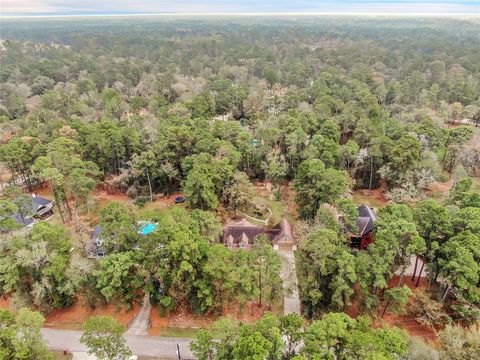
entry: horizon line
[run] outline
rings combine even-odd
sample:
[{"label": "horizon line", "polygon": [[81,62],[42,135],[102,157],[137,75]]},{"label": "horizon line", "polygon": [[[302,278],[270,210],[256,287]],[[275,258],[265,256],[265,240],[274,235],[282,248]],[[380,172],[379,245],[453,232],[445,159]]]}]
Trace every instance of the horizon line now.
[{"label": "horizon line", "polygon": [[212,12],[208,13],[200,12],[187,13],[181,12],[183,13],[116,13],[94,14],[55,14],[33,15],[12,15],[0,14],[0,18],[6,19],[33,18],[69,18],[92,17],[137,17],[160,16],[166,17],[171,16],[375,16],[398,17],[480,17],[480,13],[403,13],[373,12],[243,12],[239,13],[229,12]]}]

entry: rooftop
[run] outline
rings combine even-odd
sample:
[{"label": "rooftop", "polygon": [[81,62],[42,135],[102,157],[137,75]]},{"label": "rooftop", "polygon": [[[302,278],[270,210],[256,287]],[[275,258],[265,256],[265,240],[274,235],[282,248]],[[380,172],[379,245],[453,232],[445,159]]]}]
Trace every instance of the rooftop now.
[{"label": "rooftop", "polygon": [[374,229],[374,224],[377,219],[376,215],[373,209],[369,207],[365,204],[358,207],[359,218],[358,218],[356,223],[358,230],[358,235],[363,236],[370,232]]},{"label": "rooftop", "polygon": [[225,244],[238,245],[241,243],[248,245],[253,245],[257,236],[264,234],[272,244],[276,244],[287,236],[290,240],[294,241],[295,239],[293,228],[291,224],[285,219],[275,226],[271,228],[263,226],[255,225],[244,219],[236,223],[225,226],[222,238],[222,242]]}]

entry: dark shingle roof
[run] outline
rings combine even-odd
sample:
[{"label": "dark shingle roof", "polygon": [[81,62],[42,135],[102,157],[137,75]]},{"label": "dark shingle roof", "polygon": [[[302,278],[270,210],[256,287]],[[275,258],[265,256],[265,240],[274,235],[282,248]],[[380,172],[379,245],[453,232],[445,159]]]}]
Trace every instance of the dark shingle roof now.
[{"label": "dark shingle roof", "polygon": [[42,214],[46,212],[50,209],[43,208],[45,207],[52,204],[51,200],[34,195],[31,195],[32,203],[32,214],[35,215],[44,215]]},{"label": "dark shingle roof", "polygon": [[248,244],[253,244],[256,237],[261,234],[265,234],[265,228],[263,227],[252,224],[246,220],[243,220],[239,222],[225,227],[222,239],[222,243],[226,243],[230,242],[234,244],[238,244],[242,242],[248,241]]},{"label": "dark shingle roof", "polygon": [[96,226],[93,231],[92,236],[92,240],[94,240],[98,239],[100,234],[102,230],[102,227],[98,226]]},{"label": "dark shingle roof", "polygon": [[272,241],[273,244],[277,244],[277,243],[281,242],[284,237],[288,237],[290,241],[296,242],[295,241],[295,237],[292,225],[285,219],[284,219],[274,228],[279,229],[279,231],[276,235]]},{"label": "dark shingle roof", "polygon": [[101,257],[105,255],[105,251],[101,245],[102,245],[101,239],[100,236],[102,229],[102,227],[98,226],[96,227],[95,227],[93,231],[91,240],[86,249],[87,256],[93,258]]},{"label": "dark shingle roof", "polygon": [[259,235],[264,234],[274,244],[278,242],[286,235],[293,240],[295,239],[292,226],[285,219],[283,220],[273,228],[269,228],[255,225],[244,219],[237,223],[224,227],[224,231],[222,241],[225,244],[231,243],[237,245],[243,242],[247,242],[251,245],[255,243],[255,238]]},{"label": "dark shingle roof", "polygon": [[49,204],[53,202],[52,201],[48,199],[37,196],[32,197],[33,202],[37,204],[39,206],[44,206]]},{"label": "dark shingle roof", "polygon": [[31,225],[34,221],[34,219],[27,217],[22,217],[20,214],[16,213],[9,216],[15,219],[16,223],[20,225],[26,226]]},{"label": "dark shingle roof", "polygon": [[374,210],[369,207],[365,204],[358,207],[359,217],[356,223],[358,230],[358,235],[363,236],[370,232],[374,229],[374,225],[377,219]]}]

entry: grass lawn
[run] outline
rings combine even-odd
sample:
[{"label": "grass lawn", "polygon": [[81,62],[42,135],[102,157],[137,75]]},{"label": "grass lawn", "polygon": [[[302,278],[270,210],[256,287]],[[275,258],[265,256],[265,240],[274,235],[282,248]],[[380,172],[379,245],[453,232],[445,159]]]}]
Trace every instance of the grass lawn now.
[{"label": "grass lawn", "polygon": [[[283,218],[287,218],[288,222],[295,223],[295,217],[288,211],[287,207],[283,201],[278,201],[267,198],[264,194],[259,194],[254,197],[252,202],[257,205],[264,206],[268,208],[272,211],[272,215],[269,221],[270,225],[274,225],[280,222]],[[250,219],[247,220],[258,225],[264,225],[263,223],[254,221]]]},{"label": "grass lawn", "polygon": [[[64,225],[62,221],[61,217],[58,212],[58,208],[56,207],[54,207],[53,211],[54,211],[53,215],[49,217],[47,221],[52,224],[59,225]],[[68,220],[68,214],[64,214],[65,220]]]},{"label": "grass lawn", "polygon": [[59,351],[53,351],[54,359],[59,360],[68,360],[73,358],[72,354],[70,354],[64,355],[63,352]]},{"label": "grass lawn", "polygon": [[279,222],[284,218],[288,218],[287,219],[290,223],[294,223],[295,221],[295,217],[289,211],[287,207],[283,201],[269,200],[269,207],[272,212],[272,222],[275,224]]},{"label": "grass lawn", "polygon": [[152,203],[148,203],[142,208],[137,208],[136,213],[138,219],[147,221],[152,219],[152,218],[166,214],[171,208],[176,207],[184,207],[184,204],[180,204],[172,205],[169,207],[165,206],[165,204],[160,202],[156,202]]},{"label": "grass lawn", "polygon": [[386,206],[386,202],[372,196],[359,194],[355,194],[354,193],[353,198],[354,203],[358,206],[365,204],[367,204],[369,207],[377,209],[382,208]]},{"label": "grass lawn", "polygon": [[473,177],[472,180],[473,181],[472,186],[472,191],[478,193],[480,193],[480,177]]},{"label": "grass lawn", "polygon": [[196,333],[199,329],[193,328],[183,328],[167,327],[165,328],[160,328],[158,334],[158,336],[168,337],[183,338],[194,338]]},{"label": "grass lawn", "polygon": [[[436,183],[431,185],[429,190],[428,196],[433,198],[441,202],[445,201],[447,198],[451,189],[450,189],[453,185],[453,180],[449,180],[448,182],[442,183]],[[472,184],[471,191],[480,194],[480,177],[472,177]]]}]

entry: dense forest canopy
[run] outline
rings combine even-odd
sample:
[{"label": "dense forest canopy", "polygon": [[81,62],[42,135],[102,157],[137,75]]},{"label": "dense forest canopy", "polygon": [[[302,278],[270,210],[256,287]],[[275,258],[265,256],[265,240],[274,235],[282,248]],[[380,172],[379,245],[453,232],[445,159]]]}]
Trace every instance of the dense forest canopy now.
[{"label": "dense forest canopy", "polygon": [[[272,359],[280,358],[281,334],[303,339],[306,346],[297,359],[321,357],[326,339],[322,335],[330,320],[355,331],[331,338],[353,343],[351,351],[361,357],[407,353],[407,340],[404,332],[369,329],[370,336],[378,341],[376,351],[356,347],[370,320],[327,312],[345,312],[354,303],[364,315],[407,310],[426,327],[459,334],[460,328],[445,327],[448,323],[471,324],[479,319],[480,291],[480,196],[478,190],[480,170],[480,22],[478,18],[307,16],[283,17],[145,17],[2,19],[0,50],[0,180],[2,198],[0,202],[0,294],[11,296],[15,304],[28,305],[45,313],[74,305],[80,292],[89,308],[115,301],[131,308],[146,292],[163,313],[180,309],[217,315],[234,302],[242,308],[254,301],[272,307],[282,296],[281,261],[266,237],[260,236],[249,251],[234,251],[219,243],[222,225],[251,210],[259,181],[265,185],[274,204],[291,201],[282,214],[295,224],[300,243],[296,256],[303,315],[318,320],[302,332],[302,319],[266,317],[255,325],[230,324],[225,343],[216,343],[209,332],[200,333],[195,350],[199,357],[220,359],[224,351],[242,359],[252,337],[266,345],[256,350]],[[351,193],[377,189],[387,197],[377,212],[373,243],[361,251],[352,248],[351,239],[359,213]],[[43,187],[51,191],[57,223],[39,220],[28,233],[20,233],[9,214],[18,213],[21,219],[31,216],[30,197],[24,194]],[[144,210],[145,205],[177,191],[188,206],[156,213]],[[425,270],[428,284],[424,290],[412,292],[404,283],[412,258]],[[97,226],[102,227],[104,256],[100,259],[88,259],[84,237]],[[123,195],[129,201],[101,203],[95,193],[100,185]],[[152,220],[163,230],[144,237],[138,232],[138,220]],[[378,339],[384,336],[401,338],[401,348],[392,350]],[[272,339],[264,329],[271,325],[279,333]],[[440,194],[430,191],[433,184],[445,186]],[[339,359],[345,348],[331,347]],[[392,285],[393,276],[398,275],[398,284]]]}]

